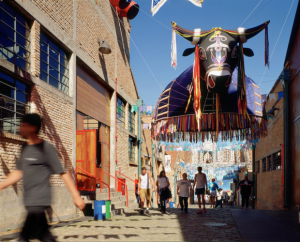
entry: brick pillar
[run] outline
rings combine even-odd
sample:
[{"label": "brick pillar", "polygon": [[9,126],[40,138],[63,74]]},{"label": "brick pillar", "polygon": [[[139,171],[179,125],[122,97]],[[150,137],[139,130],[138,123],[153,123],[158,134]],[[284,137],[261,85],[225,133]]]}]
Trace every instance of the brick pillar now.
[{"label": "brick pillar", "polygon": [[34,20],[31,31],[31,74],[34,76],[39,77],[40,75],[40,24],[35,20]]}]

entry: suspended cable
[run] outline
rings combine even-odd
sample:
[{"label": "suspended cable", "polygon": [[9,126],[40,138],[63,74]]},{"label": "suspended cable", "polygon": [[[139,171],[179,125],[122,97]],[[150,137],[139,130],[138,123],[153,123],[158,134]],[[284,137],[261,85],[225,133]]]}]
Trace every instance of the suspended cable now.
[{"label": "suspended cable", "polygon": [[[271,55],[269,61],[271,61],[273,55],[277,45],[280,37],[284,28],[285,25],[288,18],[293,5],[295,0],[293,0],[293,1],[290,8],[286,18],[280,32],[274,47]],[[262,77],[259,85],[260,88],[260,84],[261,84],[264,77],[265,73],[267,69],[267,66],[266,66]]]},{"label": "suspended cable", "polygon": [[[162,91],[163,89],[162,87],[156,78],[148,64],[141,53],[133,40],[131,36],[130,37],[130,38],[132,42],[136,48],[143,60],[151,73],[154,78],[161,89]],[[113,7],[111,3],[110,2],[111,7],[114,11],[117,17],[119,22],[120,22],[124,29],[125,31],[126,29],[124,25],[120,19],[116,11]],[[117,34],[116,37],[117,39]]]},{"label": "suspended cable", "polygon": [[269,2],[262,7],[259,11],[254,14],[251,18],[244,22],[244,24],[248,21],[250,20],[256,15],[270,3],[274,0],[270,0]]},{"label": "suspended cable", "polygon": [[240,26],[241,27],[247,20],[255,10],[260,4],[262,1],[262,0],[258,3],[258,4],[252,11],[244,21]]}]

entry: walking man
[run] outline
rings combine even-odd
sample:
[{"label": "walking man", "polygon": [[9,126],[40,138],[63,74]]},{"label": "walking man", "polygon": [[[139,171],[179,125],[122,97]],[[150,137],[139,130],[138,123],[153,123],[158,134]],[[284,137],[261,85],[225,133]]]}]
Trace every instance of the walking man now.
[{"label": "walking man", "polygon": [[[207,186],[207,179],[205,174],[203,173],[202,172],[202,167],[198,167],[198,172],[195,176],[194,183],[193,191],[194,189],[197,196],[199,209],[200,210],[196,213],[198,214],[202,213],[201,207],[201,203],[200,196],[201,195],[203,206],[203,210],[204,214],[206,212],[205,205],[205,197],[204,199],[205,192],[208,187]],[[195,190],[195,186],[196,186],[196,190]]]},{"label": "walking man", "polygon": [[17,161],[17,169],[8,175],[6,179],[0,184],[0,191],[5,188],[16,183],[23,178],[24,194],[24,204],[28,214],[24,226],[20,235],[20,241],[24,242],[35,238],[45,242],[51,242],[56,241],[49,230],[46,217],[44,212],[51,206],[51,189],[49,179],[51,174],[59,174],[65,183],[71,194],[77,207],[82,210],[85,206],[84,202],[76,188],[70,175],[65,172],[58,157],[56,150],[51,144],[39,138],[38,134],[41,127],[41,117],[37,114],[28,114],[23,117],[20,129],[21,135],[27,140],[27,144],[23,146],[19,159]]},{"label": "walking man", "polygon": [[239,184],[241,189],[242,203],[241,209],[243,209],[246,202],[246,209],[249,210],[248,205],[249,207],[249,199],[251,192],[252,183],[249,179],[248,181],[248,176],[245,176],[243,182],[242,180]]},{"label": "walking man", "polygon": [[145,198],[147,201],[147,206],[146,213],[149,214],[150,196],[150,181],[153,189],[152,191],[155,192],[155,185],[153,181],[152,176],[151,178],[146,170],[146,167],[142,167],[142,174],[139,175],[138,188],[138,194],[140,197],[140,201],[141,209],[140,214],[144,214],[144,206]]},{"label": "walking man", "polygon": [[191,184],[189,180],[187,180],[187,174],[185,173],[182,174],[183,179],[179,181],[178,180],[177,187],[177,193],[179,197],[179,201],[181,208],[182,213],[184,208],[185,213],[188,213],[188,205],[189,191],[191,187]]}]

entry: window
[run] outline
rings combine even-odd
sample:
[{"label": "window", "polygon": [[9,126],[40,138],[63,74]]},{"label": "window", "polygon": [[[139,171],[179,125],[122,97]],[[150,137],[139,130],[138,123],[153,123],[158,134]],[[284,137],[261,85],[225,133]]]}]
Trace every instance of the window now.
[{"label": "window", "polygon": [[135,148],[135,140],[133,138],[129,137],[129,162],[134,163],[135,161],[135,151],[134,146]]},{"label": "window", "polygon": [[128,109],[129,117],[129,121],[128,119],[129,123],[128,121],[129,127],[129,132],[130,132],[134,133],[135,131],[135,113],[132,113],[131,111],[131,107],[129,104],[129,111]]},{"label": "window", "polygon": [[40,75],[40,79],[46,82],[55,87],[64,93],[69,94],[69,75],[68,64],[67,53],[63,50],[51,39],[43,33],[41,33],[40,44],[40,69],[41,67]]},{"label": "window", "polygon": [[97,129],[99,128],[99,122],[91,117],[90,116],[86,116],[85,114],[83,122],[84,128],[84,130]]},{"label": "window", "polygon": [[29,103],[30,101],[30,86],[23,83],[8,76],[1,72],[0,73],[0,131],[7,132],[15,134],[19,134],[19,129],[21,120],[25,114],[29,113],[30,109]]},{"label": "window", "polygon": [[268,165],[267,163],[267,169],[268,171],[272,171],[272,155],[271,155],[267,157],[267,161]]},{"label": "window", "polygon": [[241,163],[245,162],[245,156],[244,151],[240,150],[240,161]]},{"label": "window", "polygon": [[256,164],[256,172],[259,173],[260,173],[260,161],[257,161]]},{"label": "window", "polygon": [[262,161],[262,172],[266,172],[266,158],[263,158]]},{"label": "window", "polygon": [[121,99],[117,98],[117,124],[123,127],[125,127],[125,104]]},{"label": "window", "polygon": [[0,57],[14,64],[20,68],[28,72],[30,71],[30,31],[29,27],[28,22],[22,17],[12,8],[2,1],[0,1]]},{"label": "window", "polygon": [[227,162],[229,162],[231,159],[230,160],[231,156],[231,149],[225,149],[224,152],[224,160],[222,161]]},{"label": "window", "polygon": [[281,167],[281,152],[280,151],[273,154],[273,170],[279,170],[283,169]]}]

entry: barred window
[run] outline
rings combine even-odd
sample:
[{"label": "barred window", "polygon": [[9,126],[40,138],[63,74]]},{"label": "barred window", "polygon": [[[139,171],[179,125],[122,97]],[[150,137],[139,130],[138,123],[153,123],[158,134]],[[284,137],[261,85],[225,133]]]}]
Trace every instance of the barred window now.
[{"label": "barred window", "polygon": [[273,170],[280,170],[282,169],[281,164],[281,153],[280,151],[273,154]]},{"label": "barred window", "polygon": [[135,113],[131,112],[131,107],[129,104],[129,111],[128,109],[129,117],[129,123],[128,121],[129,128],[129,132],[130,132],[134,133],[135,131]]},{"label": "barred window", "polygon": [[135,144],[135,139],[130,137],[129,138],[129,162],[134,163],[135,161],[135,148],[134,150]]},{"label": "barred window", "polygon": [[26,20],[18,13],[4,2],[0,0],[0,57],[14,64],[25,71],[30,72],[30,33],[29,22]]},{"label": "barred window", "polygon": [[267,161],[268,165],[267,163],[267,169],[268,171],[272,171],[272,155],[270,155],[267,157]]},{"label": "barred window", "polygon": [[15,134],[19,134],[21,120],[25,114],[29,113],[30,109],[29,103],[30,101],[30,86],[11,77],[1,72],[0,73],[0,131],[7,132]]},{"label": "barred window", "polygon": [[119,98],[117,98],[117,124],[123,127],[125,127],[125,103]]},{"label": "barred window", "polygon": [[262,172],[266,172],[266,167],[267,163],[266,162],[266,158],[263,158],[262,161]]},{"label": "barred window", "polygon": [[41,67],[40,75],[40,79],[46,82],[55,87],[64,93],[69,94],[69,78],[68,61],[67,52],[62,49],[59,45],[45,34],[41,32],[40,45],[40,69]]},{"label": "barred window", "polygon": [[256,164],[256,173],[260,173],[260,161],[257,161]]}]

